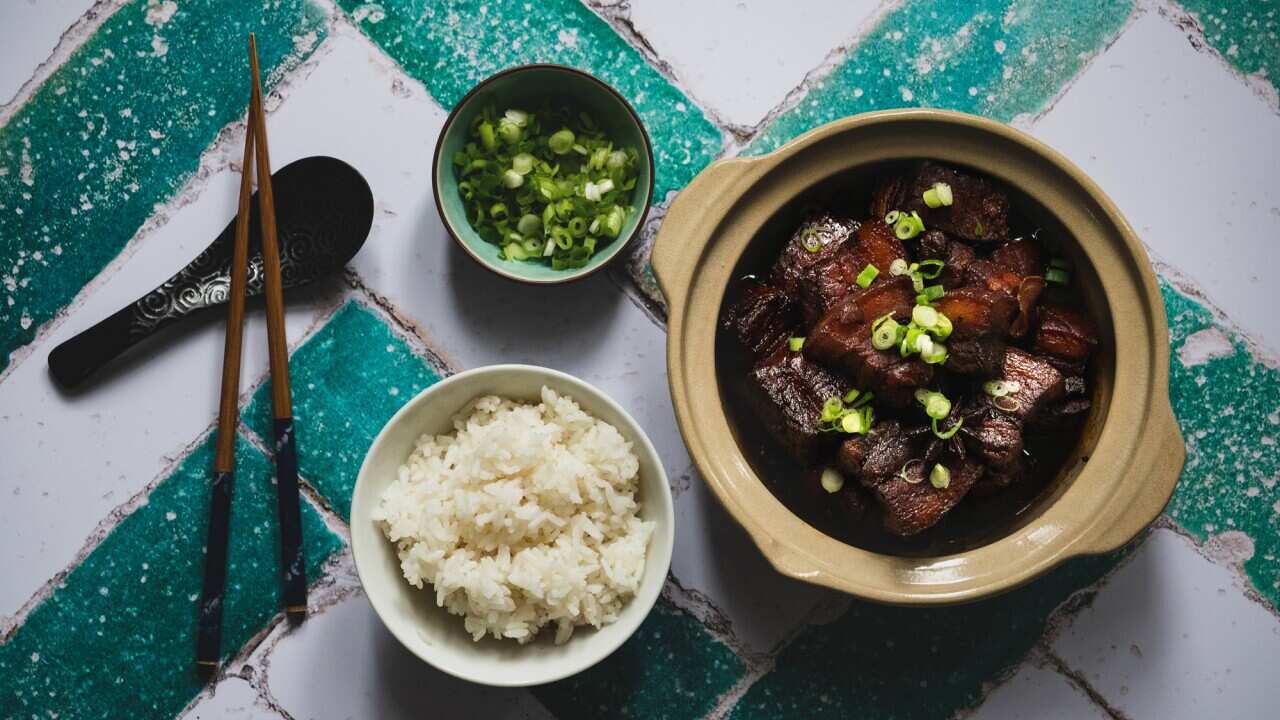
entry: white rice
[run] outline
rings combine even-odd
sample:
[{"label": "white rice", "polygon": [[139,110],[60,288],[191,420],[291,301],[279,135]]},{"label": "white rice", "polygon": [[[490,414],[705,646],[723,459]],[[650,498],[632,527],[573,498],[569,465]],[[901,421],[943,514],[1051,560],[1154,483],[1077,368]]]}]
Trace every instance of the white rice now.
[{"label": "white rice", "polygon": [[452,435],[423,435],[372,515],[396,547],[405,579],[416,588],[433,585],[437,604],[465,618],[465,629],[477,640],[489,635],[529,642],[544,625],[556,623],[556,643],[566,642],[577,625],[603,626],[616,620],[623,605],[638,589],[654,524],[637,518],[638,459],[616,428],[585,413],[576,402],[543,387],[540,405],[521,404],[494,396],[477,399],[456,416]]}]

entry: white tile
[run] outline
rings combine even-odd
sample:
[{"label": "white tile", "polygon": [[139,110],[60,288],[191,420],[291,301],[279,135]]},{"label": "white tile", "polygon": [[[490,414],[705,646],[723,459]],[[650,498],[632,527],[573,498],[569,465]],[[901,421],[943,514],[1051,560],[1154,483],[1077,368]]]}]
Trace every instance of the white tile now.
[{"label": "white tile", "polygon": [[672,65],[678,80],[701,102],[706,104],[732,123],[753,127],[837,47],[849,41],[880,4],[879,0],[802,0],[782,3],[775,0],[645,0],[631,4],[631,19],[638,31],[652,44],[660,57]]},{"label": "white tile", "polygon": [[1208,561],[1184,538],[1168,530],[1157,530],[1102,589],[1094,600],[1055,641],[1052,650],[1112,705],[1130,717],[1175,718],[1273,718],[1276,702],[1276,662],[1280,655],[1280,619],[1238,590],[1232,570]]},{"label": "white tile", "polygon": [[[99,287],[90,288],[85,299],[46,337],[37,342],[0,385],[0,524],[7,540],[0,547],[0,616],[13,613],[47,580],[70,563],[98,523],[155,478],[216,419],[224,332],[221,314],[167,331],[143,344],[77,394],[59,392],[47,373],[47,354],[61,342],[86,329],[160,284],[203,250],[234,216],[240,176],[216,161],[226,151],[238,157],[243,143],[238,135],[210,155],[222,170],[202,181],[198,196],[140,241],[131,256],[118,260],[119,269],[107,271]],[[286,324],[291,341],[299,341],[321,310],[339,302],[346,286],[335,280],[290,296]],[[267,369],[266,330],[261,305],[253,305],[244,330],[242,388],[264,376]],[[301,147],[289,138],[299,131],[271,118],[273,165],[277,167],[324,146]]]},{"label": "white tile", "polygon": [[48,59],[65,31],[95,4],[95,0],[7,0],[0,4],[0,48],[4,48],[4,62],[0,64],[0,104],[9,102],[17,92],[32,76],[38,66]]},{"label": "white tile", "polygon": [[279,641],[269,658],[266,680],[275,701],[293,717],[320,720],[355,718],[485,718],[489,720],[552,720],[551,716],[526,690],[493,688],[472,684],[437,671],[404,649],[379,621],[363,594],[355,594],[319,615],[310,617],[306,623]]},{"label": "white tile", "polygon": [[[599,386],[628,410],[648,432],[677,487],[699,484],[675,423],[665,375],[665,334],[602,273],[575,284],[539,288],[507,281],[479,267],[447,238],[431,195],[430,166],[435,139],[446,115],[415,82],[392,88],[394,73],[366,41],[339,29],[319,66],[302,87],[296,88],[278,111],[279,123],[300,129],[292,142],[339,149],[337,156],[353,159],[372,185],[377,207],[373,234],[353,265],[371,289],[385,297],[458,369],[504,362],[534,363],[565,371]],[[704,593],[746,634],[768,644],[800,618],[809,606],[784,602],[796,595],[793,585],[772,571],[736,528],[717,528],[731,522],[705,493],[684,492],[679,498],[674,572],[686,586]],[[303,128],[306,118],[325,117],[326,122]]]},{"label": "white tile", "polygon": [[226,718],[237,720],[281,720],[283,716],[269,708],[258,696],[255,690],[248,681],[238,677],[229,677],[219,682],[214,689],[212,694],[200,697],[192,707],[181,717],[185,720],[220,720]]},{"label": "white tile", "polygon": [[983,703],[969,717],[973,720],[1037,720],[1050,716],[1056,720],[1107,720],[1108,714],[1078,689],[1063,675],[1052,670],[1028,663],[1020,667],[1013,677],[992,691]]},{"label": "white tile", "polygon": [[1280,229],[1280,118],[1248,88],[1236,79],[1219,60],[1193,48],[1181,31],[1157,13],[1149,13],[1135,22],[1108,51],[1095,60],[1051,111],[1033,127],[1033,133],[1065,153],[1091,175],[1116,202],[1154,253],[1195,280],[1228,315],[1273,349],[1280,348],[1280,324],[1273,311],[1271,275]]}]

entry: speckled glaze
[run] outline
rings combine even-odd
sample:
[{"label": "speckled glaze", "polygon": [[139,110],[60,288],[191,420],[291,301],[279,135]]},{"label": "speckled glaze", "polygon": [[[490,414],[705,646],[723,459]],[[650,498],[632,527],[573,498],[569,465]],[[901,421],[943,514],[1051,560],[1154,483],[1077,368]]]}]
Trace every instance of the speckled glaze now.
[{"label": "speckled glaze", "polygon": [[[903,604],[940,604],[968,601],[1006,591],[1036,577],[1070,557],[1114,551],[1154,520],[1170,498],[1186,453],[1168,399],[1168,332],[1158,287],[1145,252],[1124,218],[1095,184],[1057,152],[1005,125],[963,113],[913,109],[864,114],[827,124],[760,158],[723,160],[707,168],[673,203],[654,246],[653,268],[669,304],[668,372],[679,427],[699,470],[725,508],[745,528],[773,566],[786,575],[876,601]],[[874,163],[922,157],[969,166],[1022,190],[1079,244],[1065,251],[1075,262],[1085,299],[1099,323],[1102,340],[1090,419],[1061,476],[1006,535],[984,546],[946,557],[908,558],[879,554],[849,546],[814,529],[789,511],[762,483],[738,446],[725,410],[715,369],[715,335],[721,304],[737,263],[764,223],[803,191],[824,180]]]}]

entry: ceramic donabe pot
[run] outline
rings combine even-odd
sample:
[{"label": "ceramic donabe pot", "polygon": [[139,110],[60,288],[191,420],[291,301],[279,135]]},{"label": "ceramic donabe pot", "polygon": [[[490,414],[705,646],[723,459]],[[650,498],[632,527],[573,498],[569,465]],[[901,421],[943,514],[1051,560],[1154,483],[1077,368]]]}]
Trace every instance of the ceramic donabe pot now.
[{"label": "ceramic donabe pot", "polygon": [[[697,467],[722,504],[747,531],[774,567],[785,575],[880,602],[926,605],[970,601],[1017,587],[1073,556],[1112,552],[1156,519],[1171,495],[1186,454],[1168,400],[1168,336],[1162,301],[1150,264],[1136,236],[1115,206],[1085,174],[1056,152],[1015,129],[974,116],[935,110],[898,110],[855,116],[823,126],[762,157],[723,160],[708,167],[680,194],[665,217],[653,250],[652,265],[669,305],[668,371],[679,427]],[[1092,365],[1092,410],[1079,440],[1057,476],[1028,508],[979,544],[946,556],[916,557],[873,552],[848,545],[813,528],[774,497],[740,446],[738,424],[752,419],[733,413],[717,369],[717,328],[727,290],[743,271],[780,248],[799,200],[833,183],[865,188],[878,165],[926,158],[968,167],[1009,186],[1014,207],[1056,236],[1076,239],[1060,250],[1075,266],[1074,278],[1099,328],[1100,346]]]}]

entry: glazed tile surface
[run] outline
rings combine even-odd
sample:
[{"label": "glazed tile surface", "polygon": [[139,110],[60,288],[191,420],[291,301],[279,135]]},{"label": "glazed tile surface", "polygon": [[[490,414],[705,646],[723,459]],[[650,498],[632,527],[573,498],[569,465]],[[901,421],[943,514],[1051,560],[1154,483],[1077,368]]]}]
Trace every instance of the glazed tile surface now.
[{"label": "glazed tile surface", "polygon": [[[403,0],[224,4],[201,0],[46,0],[0,6],[0,102],[0,174],[0,587],[0,717],[279,718],[413,717],[574,718],[956,717],[1023,718],[1265,717],[1280,697],[1268,674],[1280,652],[1280,362],[1269,272],[1280,219],[1274,188],[1280,186],[1279,13],[1274,0],[981,0],[972,3],[715,0],[693,6],[667,0]],[[647,267],[647,247],[671,197],[716,157],[766,152],[816,125],[854,112],[904,106],[950,107],[1014,123],[1068,155],[1116,200],[1156,260],[1170,329],[1170,395],[1189,450],[1183,477],[1159,525],[1115,556],[1076,560],[1007,595],[959,608],[920,611],[867,604],[778,576],[702,484],[677,432],[667,387],[661,300]],[[596,668],[541,689],[492,691],[443,675],[417,661],[383,629],[362,593],[344,539],[355,473],[381,424],[416,393],[452,372],[502,361],[554,366],[602,387],[646,427],[671,478],[677,514],[676,553],[662,599],[635,636]],[[344,273],[290,298],[287,318],[304,502],[311,618],[291,629],[277,612],[276,546],[264,322],[252,308],[247,327],[225,646],[227,672],[207,688],[190,671],[223,328],[215,319],[153,340],[81,394],[56,391],[44,369],[49,350],[159,283],[199,252],[234,213],[245,100],[243,34],[256,32],[265,68],[274,165],[326,153],[356,165],[372,185],[376,216],[368,243]],[[633,101],[654,139],[659,201],[640,248],[625,267],[565,288],[528,288],[495,279],[452,247],[431,201],[430,154],[449,109],[476,81],[504,68],[533,61],[566,63],[600,75]]]}]

